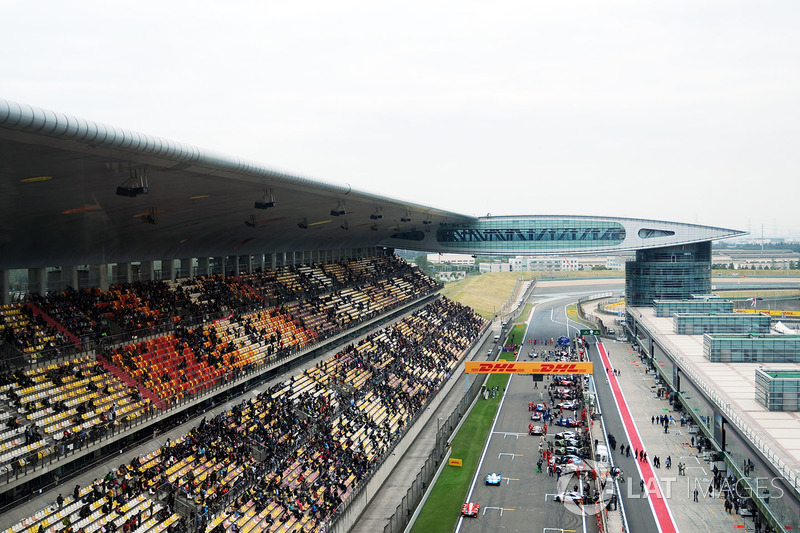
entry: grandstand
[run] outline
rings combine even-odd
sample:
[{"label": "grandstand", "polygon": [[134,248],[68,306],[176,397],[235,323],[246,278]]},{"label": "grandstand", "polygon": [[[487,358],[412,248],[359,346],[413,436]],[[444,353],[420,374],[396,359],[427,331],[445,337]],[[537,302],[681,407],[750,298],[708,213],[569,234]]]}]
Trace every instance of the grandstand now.
[{"label": "grandstand", "polygon": [[[77,451],[162,423],[164,413],[191,412],[187,399],[218,398],[242,379],[259,375],[278,364],[286,369],[308,349],[411,303],[428,302],[400,320],[373,332],[357,343],[345,343],[335,355],[208,420],[204,418],[187,434],[119,468],[91,486],[78,487],[60,504],[49,504],[2,530],[6,533],[76,531],[218,531],[236,528],[241,531],[316,531],[329,526],[362,479],[374,470],[487,325],[468,309],[434,295],[438,285],[393,255],[243,274],[235,277],[214,276],[111,287],[107,290],[71,290],[29,297],[36,311],[20,304],[4,309],[7,327],[19,332],[19,357],[6,359],[2,379],[3,420],[9,429],[3,434],[0,485],[6,484],[6,503],[38,487],[52,485],[55,471],[68,476]],[[46,350],[41,337],[78,337],[81,354],[65,358],[58,348]],[[144,339],[130,344],[118,332],[139,331]],[[105,457],[116,448],[106,445],[95,457]],[[223,312],[225,318],[201,320]]]}]

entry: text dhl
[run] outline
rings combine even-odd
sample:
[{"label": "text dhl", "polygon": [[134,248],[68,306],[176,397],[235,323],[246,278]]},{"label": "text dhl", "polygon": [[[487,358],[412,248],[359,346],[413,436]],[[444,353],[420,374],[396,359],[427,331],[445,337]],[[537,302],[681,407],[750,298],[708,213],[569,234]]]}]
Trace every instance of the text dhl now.
[{"label": "text dhl", "polygon": [[593,364],[589,362],[577,363],[548,363],[526,362],[465,362],[465,373],[487,373],[510,374],[591,374],[593,371]]}]

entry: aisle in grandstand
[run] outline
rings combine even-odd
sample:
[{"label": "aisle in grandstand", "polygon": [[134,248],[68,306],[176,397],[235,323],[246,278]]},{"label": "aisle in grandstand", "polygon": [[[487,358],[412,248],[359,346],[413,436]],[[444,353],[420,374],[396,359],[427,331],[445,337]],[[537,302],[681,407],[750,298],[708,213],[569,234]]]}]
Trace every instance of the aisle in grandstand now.
[{"label": "aisle in grandstand", "polygon": [[[411,421],[420,412],[485,326],[485,321],[463,306],[442,298],[338,351],[333,356],[208,420],[204,418],[188,433],[102,476],[88,487],[76,486],[70,493],[3,531],[3,533],[76,532],[178,532],[196,529],[207,531],[237,530],[245,533],[267,531],[317,531],[331,522],[361,481],[380,463]],[[238,331],[246,332],[249,323],[240,319],[203,326],[196,337],[185,337],[184,346],[208,360],[216,341],[240,351]],[[99,386],[115,380],[108,373],[90,374],[102,365],[86,357],[51,369],[64,384],[106,376]],[[36,381],[37,373],[16,372],[15,377],[26,382],[27,394],[41,398],[26,380]],[[17,392],[18,388],[6,385],[3,390]],[[192,510],[179,515],[176,509]],[[285,309],[275,316],[285,316]]]}]

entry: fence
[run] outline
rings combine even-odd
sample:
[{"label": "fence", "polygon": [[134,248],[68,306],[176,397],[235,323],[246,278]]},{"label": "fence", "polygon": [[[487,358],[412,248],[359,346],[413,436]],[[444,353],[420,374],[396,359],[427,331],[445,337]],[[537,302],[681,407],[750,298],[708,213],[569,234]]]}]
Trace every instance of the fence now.
[{"label": "fence", "polygon": [[577,301],[576,309],[579,317],[581,320],[592,323],[596,328],[600,330],[602,335],[606,335],[606,329],[603,323],[598,317],[591,315],[587,315],[583,312],[582,305],[585,302],[613,297],[613,292],[603,292],[580,298]]},{"label": "fence", "polygon": [[437,429],[436,442],[433,450],[427,459],[386,525],[383,530],[384,533],[393,533],[403,531],[410,521],[412,513],[422,499],[441,462],[446,456],[450,439],[459,422],[467,412],[471,404],[479,394],[485,380],[476,380],[471,385],[467,394],[441,425]]}]

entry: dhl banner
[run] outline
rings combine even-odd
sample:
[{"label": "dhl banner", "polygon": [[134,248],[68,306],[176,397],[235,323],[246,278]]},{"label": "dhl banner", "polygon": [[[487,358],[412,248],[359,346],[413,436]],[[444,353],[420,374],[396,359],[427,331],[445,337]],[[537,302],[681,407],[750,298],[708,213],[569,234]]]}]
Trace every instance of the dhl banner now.
[{"label": "dhl banner", "polygon": [[767,314],[771,316],[784,318],[785,317],[800,317],[800,311],[782,310],[753,309],[748,309],[745,308],[741,309],[734,309],[734,312],[738,313],[755,314]]},{"label": "dhl banner", "polygon": [[465,372],[470,373],[524,374],[591,374],[593,371],[593,363],[589,362],[573,363],[567,363],[555,362],[551,363],[535,362],[507,362],[503,361],[487,362],[480,362],[466,361]]},{"label": "dhl banner", "polygon": [[452,466],[462,467],[463,466],[462,459],[452,458],[450,458],[448,462],[449,465]]}]

